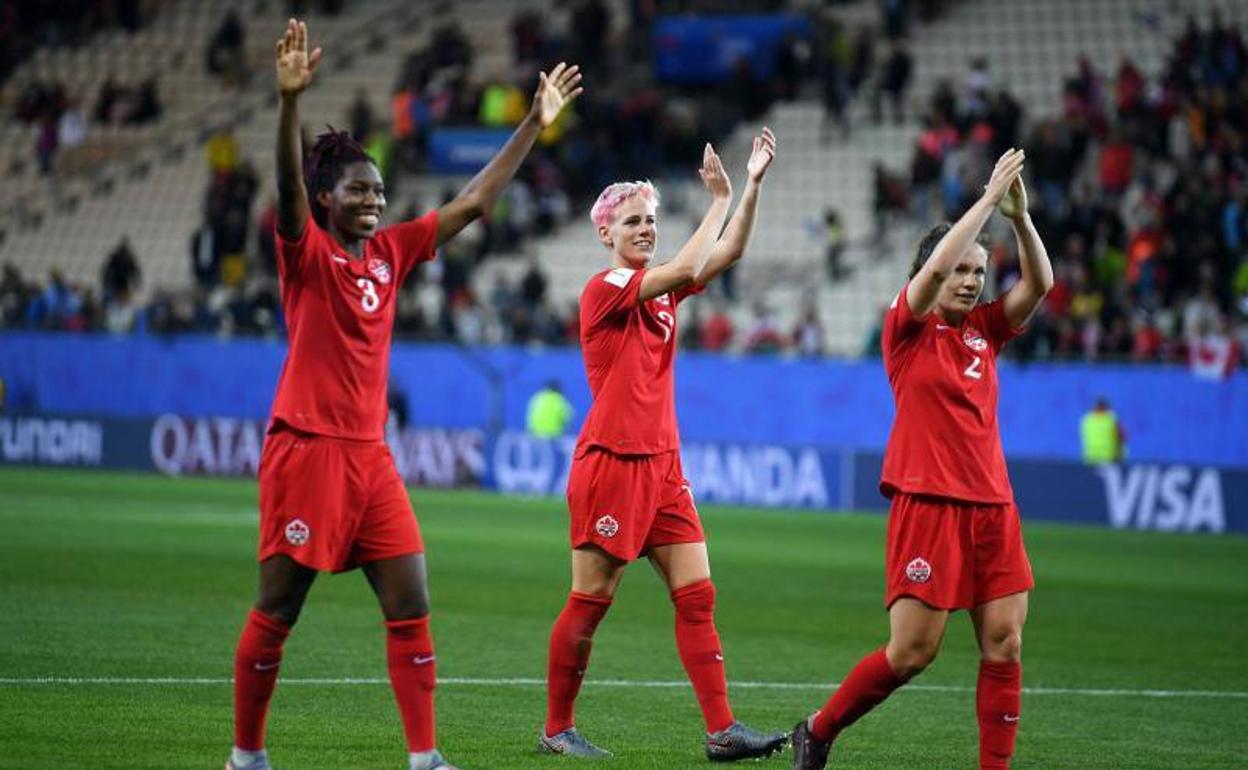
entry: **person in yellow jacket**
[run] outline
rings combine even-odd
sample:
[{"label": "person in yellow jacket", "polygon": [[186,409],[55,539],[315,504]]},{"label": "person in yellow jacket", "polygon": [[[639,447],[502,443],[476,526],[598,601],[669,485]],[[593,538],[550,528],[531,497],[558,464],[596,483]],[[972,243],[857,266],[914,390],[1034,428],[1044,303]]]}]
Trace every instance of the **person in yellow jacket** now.
[{"label": "person in yellow jacket", "polygon": [[1120,462],[1126,458],[1126,437],[1115,413],[1111,410],[1107,398],[1101,397],[1096,402],[1093,408],[1082,416],[1080,427],[1083,459],[1086,465],[1099,465]]},{"label": "person in yellow jacket", "polygon": [[559,382],[552,380],[530,398],[527,409],[527,425],[529,433],[539,438],[556,438],[563,435],[574,414],[573,408],[568,400],[563,394]]}]

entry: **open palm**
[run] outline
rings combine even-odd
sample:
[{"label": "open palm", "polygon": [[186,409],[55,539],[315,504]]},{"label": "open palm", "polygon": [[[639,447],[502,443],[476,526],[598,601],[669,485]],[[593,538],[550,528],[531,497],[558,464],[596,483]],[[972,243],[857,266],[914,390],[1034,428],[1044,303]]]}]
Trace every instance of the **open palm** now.
[{"label": "open palm", "polygon": [[311,84],[321,59],[321,48],[315,48],[309,55],[307,27],[306,23],[292,18],[288,23],[282,38],[277,42],[276,69],[279,93],[293,95],[300,93]]},{"label": "open palm", "polygon": [[776,152],[776,138],[769,128],[764,127],[761,135],[753,139],[752,151],[747,163],[747,172],[750,179],[755,182],[760,182],[774,159]]},{"label": "open palm", "polygon": [[551,125],[564,107],[584,90],[577,85],[582,78],[577,65],[568,66],[561,61],[549,74],[540,72],[539,82],[530,112],[537,117],[542,128]]}]

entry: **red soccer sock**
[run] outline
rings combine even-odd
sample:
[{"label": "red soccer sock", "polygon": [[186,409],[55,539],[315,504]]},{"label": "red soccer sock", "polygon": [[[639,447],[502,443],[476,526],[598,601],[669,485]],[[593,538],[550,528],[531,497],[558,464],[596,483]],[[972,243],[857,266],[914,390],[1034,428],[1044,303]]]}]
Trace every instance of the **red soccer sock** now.
[{"label": "red soccer sock", "polygon": [[268,708],[277,680],[284,642],[290,633],[290,627],[277,619],[253,609],[249,613],[236,649],[234,669],[234,692],[235,746],[246,751],[258,751],[263,749]]},{"label": "red soccer sock", "polygon": [[980,770],[1007,770],[1014,750],[1021,709],[1021,692],[1022,670],[1019,662],[997,662],[981,661],[977,686],[977,712],[980,731]]},{"label": "red soccer sock", "polygon": [[887,661],[885,650],[881,648],[863,658],[846,677],[826,704],[814,717],[810,732],[818,739],[824,741],[831,741],[842,731],[884,700],[905,681],[898,677]]},{"label": "red soccer sock", "polygon": [[545,729],[547,736],[552,736],[574,725],[574,705],[589,661],[594,631],[611,606],[612,598],[571,591],[564,607],[553,626],[549,643],[548,672],[548,709]]},{"label": "red soccer sock", "polygon": [[388,671],[403,725],[409,751],[414,753],[432,750],[435,746],[434,690],[436,683],[436,669],[433,643],[429,628],[429,616],[415,619],[390,621],[385,622],[387,632],[386,640]]},{"label": "red soccer sock", "polygon": [[678,652],[701,707],[708,732],[715,733],[733,724],[734,718],[729,704],[722,648],[714,622],[715,587],[709,578],[671,592],[671,598],[675,608],[675,632]]}]

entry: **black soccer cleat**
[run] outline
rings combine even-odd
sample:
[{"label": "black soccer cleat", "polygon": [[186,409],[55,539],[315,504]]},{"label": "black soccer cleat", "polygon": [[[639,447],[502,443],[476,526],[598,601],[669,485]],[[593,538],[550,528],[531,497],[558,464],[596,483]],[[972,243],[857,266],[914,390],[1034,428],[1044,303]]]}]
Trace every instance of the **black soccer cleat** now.
[{"label": "black soccer cleat", "polygon": [[763,733],[737,721],[728,727],[718,732],[706,734],[706,754],[709,760],[719,762],[729,762],[747,759],[756,759],[768,757],[782,750],[787,743],[788,737],[786,733]]},{"label": "black soccer cleat", "polygon": [[830,741],[821,741],[811,734],[808,719],[803,719],[795,727],[791,735],[791,739],[793,750],[793,770],[825,770],[831,744]]}]

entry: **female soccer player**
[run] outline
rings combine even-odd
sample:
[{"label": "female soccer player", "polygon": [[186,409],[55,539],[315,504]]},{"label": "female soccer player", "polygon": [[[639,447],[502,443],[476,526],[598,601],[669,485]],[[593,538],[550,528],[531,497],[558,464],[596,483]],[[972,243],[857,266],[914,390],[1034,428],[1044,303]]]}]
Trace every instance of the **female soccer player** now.
[{"label": "female soccer player", "polygon": [[572,560],[572,590],[552,630],[549,649],[547,721],[539,745],[545,752],[589,757],[609,754],[579,735],[574,725],[574,702],[587,667],[594,630],[607,611],[627,564],[645,554],[668,586],[674,606],[677,647],[706,721],[708,758],[727,761],[769,755],[784,746],[785,733],[763,734],[735,721],[728,701],[722,651],[713,618],[715,596],[702,526],[680,464],[673,386],[677,309],[682,299],[695,294],[742,256],[753,228],[762,180],[776,153],[775,138],[767,128],[754,140],[744,195],[724,230],[732,195],[730,180],[712,146],[706,145],[700,175],[712,198],[700,226],[669,263],[648,267],[656,251],[658,194],[649,182],[613,183],[601,193],[590,214],[601,242],[610,250],[610,268],[592,276],[580,297],[581,341],[593,402],[579,437],[568,482]]},{"label": "female soccer player", "polygon": [[[909,280],[886,313],[882,339],[884,362],[896,402],[896,417],[884,460],[880,490],[891,499],[887,536],[886,576],[890,634],[887,646],[860,660],[822,710],[796,725],[793,736],[795,770],[824,769],[832,741],[842,731],[931,663],[937,653],[950,611],[969,609],[981,653],[977,698],[981,770],[1005,770],[1013,752],[1021,706],[1021,634],[1033,581],[1003,456],[997,422],[996,355],[1024,326],[1054,282],[1049,258],[1027,212],[1027,195],[1022,181],[1023,151],[1010,150],[999,159],[983,195],[956,224],[936,226],[920,243]],[[987,255],[975,239],[998,206],[1012,224],[1020,253],[1021,278],[1001,299],[980,305]]]},{"label": "female soccer player", "polygon": [[264,742],[265,721],[285,641],[318,572],[362,568],[378,598],[385,621],[389,673],[406,734],[412,770],[452,769],[435,747],[433,700],[435,678],[423,544],[409,498],[383,440],[389,351],[397,290],[416,263],[434,258],[436,248],[490,208],[540,133],[580,91],[577,68],[561,65],[541,77],[530,112],[504,147],[455,199],[418,219],[378,229],[385,202],[380,173],[359,145],[344,133],[323,133],[305,159],[302,152],[296,98],[313,80],[322,50],[308,51],[306,24],[291,20],[277,45],[276,72],[281,104],[277,143],[278,265],[290,347],[278,384],[260,470],[260,590],[238,644],[235,662],[235,745],[226,770],[268,770]]}]

